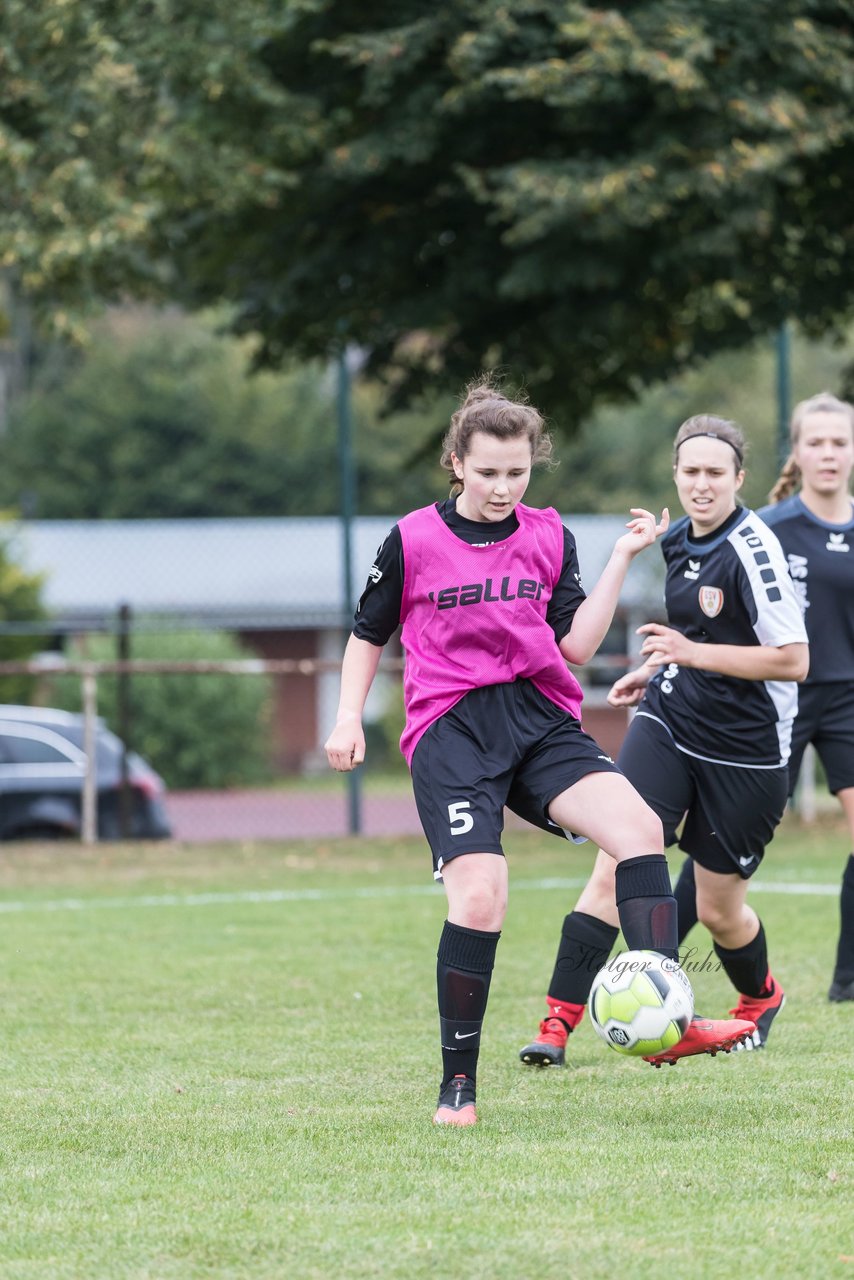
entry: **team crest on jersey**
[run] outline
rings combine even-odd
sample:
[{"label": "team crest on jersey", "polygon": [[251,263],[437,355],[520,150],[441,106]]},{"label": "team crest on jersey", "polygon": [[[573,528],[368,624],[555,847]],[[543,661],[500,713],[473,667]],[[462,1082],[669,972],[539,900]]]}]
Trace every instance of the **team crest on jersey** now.
[{"label": "team crest on jersey", "polygon": [[708,586],[701,586],[699,590],[699,603],[702,610],[705,615],[711,618],[718,616],[723,606],[724,600],[724,596],[723,592],[720,588]]}]

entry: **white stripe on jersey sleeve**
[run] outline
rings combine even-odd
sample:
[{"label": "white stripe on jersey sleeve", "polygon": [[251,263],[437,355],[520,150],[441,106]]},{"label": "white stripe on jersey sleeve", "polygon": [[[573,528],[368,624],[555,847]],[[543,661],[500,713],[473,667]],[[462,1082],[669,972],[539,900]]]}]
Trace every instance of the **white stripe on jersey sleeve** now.
[{"label": "white stripe on jersey sleeve", "polygon": [[744,568],[751,588],[757,613],[754,629],[760,644],[775,647],[793,643],[807,643],[808,639],[801,610],[792,585],[787,563],[776,534],[751,510],[730,533],[728,539]]},{"label": "white stripe on jersey sleeve", "polygon": [[[769,527],[752,511],[730,534],[728,538],[745,570],[758,614],[753,626],[760,644],[775,647],[808,641],[802,612],[794,590],[779,540]],[[789,681],[764,681],[765,688],[776,710],[781,766],[787,762],[790,754],[793,718],[798,712],[798,685]]]},{"label": "white stripe on jersey sleeve", "polygon": [[798,684],[791,682],[767,681],[765,686],[777,712],[777,734],[780,753],[780,764],[785,766],[790,758],[793,724],[798,710]]}]

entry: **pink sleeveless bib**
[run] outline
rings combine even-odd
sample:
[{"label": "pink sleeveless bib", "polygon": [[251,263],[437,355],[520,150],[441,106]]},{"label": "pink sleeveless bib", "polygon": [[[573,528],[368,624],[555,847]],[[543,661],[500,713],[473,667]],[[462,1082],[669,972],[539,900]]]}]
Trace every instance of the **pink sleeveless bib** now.
[{"label": "pink sleeveless bib", "polygon": [[[552,628],[546,620],[546,608],[562,568],[564,543],[561,519],[554,509],[539,510],[519,504],[515,509],[520,527],[507,539],[482,547],[469,546],[450,531],[434,505],[411,512],[399,522],[404,557],[404,585],[401,608],[402,640],[406,658],[404,681],[406,724],[400,746],[408,764],[424,731],[472,689],[527,678],[556,705],[579,719],[583,692],[559,651]],[[484,522],[485,538],[490,526]]]}]

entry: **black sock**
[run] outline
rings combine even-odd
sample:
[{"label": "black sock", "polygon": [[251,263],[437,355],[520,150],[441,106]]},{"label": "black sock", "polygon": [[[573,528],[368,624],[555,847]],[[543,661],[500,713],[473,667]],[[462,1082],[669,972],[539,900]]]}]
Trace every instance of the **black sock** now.
[{"label": "black sock", "polygon": [[443,1064],[443,1088],[455,1075],[464,1074],[475,1080],[481,1031],[500,932],[486,932],[462,927],[446,921],[440,939],[437,955],[437,984]]},{"label": "black sock", "polygon": [[840,899],[840,932],[834,976],[834,981],[846,984],[854,980],[854,853],[847,860],[842,880],[842,887]]},{"label": "black sock", "polygon": [[618,933],[617,928],[583,912],[573,911],[565,917],[553,974],[548,991],[549,996],[560,1002],[585,1006],[595,976],[607,960]]},{"label": "black sock", "polygon": [[715,941],[714,948],[728,977],[738,992],[752,998],[761,997],[771,993],[766,988],[769,975],[766,937],[760,921],[758,933],[749,943],[739,949],[725,949]]},{"label": "black sock", "polygon": [[696,888],[693,858],[686,857],[676,884],[673,891],[677,904],[678,926],[678,940],[681,944],[698,920],[696,901]]},{"label": "black sock", "polygon": [[654,950],[674,960],[678,960],[677,912],[676,901],[672,894],[666,858],[663,854],[634,857],[618,863],[616,869],[616,898],[622,930],[628,950]]}]

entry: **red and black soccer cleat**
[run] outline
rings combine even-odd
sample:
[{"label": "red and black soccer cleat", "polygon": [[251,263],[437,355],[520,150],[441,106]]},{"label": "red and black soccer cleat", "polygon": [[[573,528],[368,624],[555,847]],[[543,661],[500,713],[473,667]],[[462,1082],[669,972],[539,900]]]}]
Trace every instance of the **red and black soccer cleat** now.
[{"label": "red and black soccer cleat", "polygon": [[742,1050],[754,1050],[765,1046],[772,1022],[785,1003],[785,995],[779,984],[769,974],[768,981],[771,987],[770,994],[764,997],[751,997],[741,994],[736,1008],[730,1011],[733,1017],[754,1021],[756,1028],[752,1036],[735,1048]]},{"label": "red and black soccer cleat", "polygon": [[666,1063],[672,1065],[680,1058],[704,1054],[714,1056],[719,1052],[729,1053],[754,1034],[756,1027],[754,1021],[745,1019],[721,1020],[708,1019],[695,1015],[682,1039],[673,1047],[656,1055],[644,1056],[644,1060],[659,1068]]},{"label": "red and black soccer cleat", "polygon": [[565,1048],[569,1033],[565,1023],[557,1017],[549,1017],[540,1022],[539,1033],[535,1040],[522,1049],[519,1056],[522,1062],[528,1065],[547,1066],[563,1066],[565,1061]]}]

